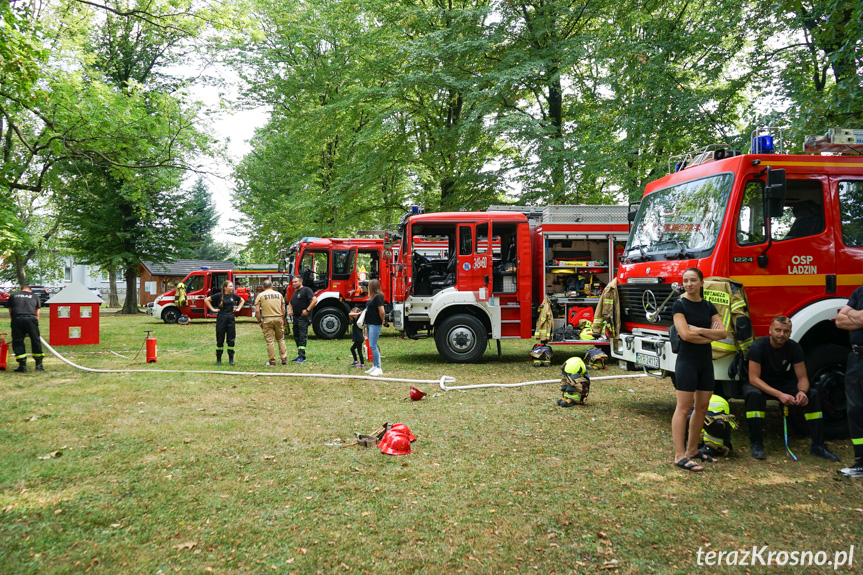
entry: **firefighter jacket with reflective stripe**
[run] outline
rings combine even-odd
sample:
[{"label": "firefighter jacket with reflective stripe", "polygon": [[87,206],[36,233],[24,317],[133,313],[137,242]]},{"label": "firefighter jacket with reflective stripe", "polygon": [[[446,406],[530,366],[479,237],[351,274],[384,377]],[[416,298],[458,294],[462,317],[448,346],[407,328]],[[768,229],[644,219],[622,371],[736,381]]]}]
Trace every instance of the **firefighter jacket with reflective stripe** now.
[{"label": "firefighter jacket with reflective stripe", "polygon": [[536,339],[542,342],[546,342],[550,340],[553,332],[553,316],[551,303],[548,297],[545,296],[538,310],[538,314],[534,337]]},{"label": "firefighter jacket with reflective stripe", "polygon": [[745,336],[737,333],[738,319],[749,317],[748,300],[742,284],[728,278],[720,277],[709,277],[704,280],[704,299],[714,304],[722,320],[727,335],[725,339],[711,342],[713,360],[739,352],[746,353],[754,340],[750,329],[742,341],[739,336]]},{"label": "firefighter jacket with reflective stripe", "polygon": [[592,327],[593,333],[595,337],[601,336],[605,327],[609,327],[613,338],[618,336],[620,332],[620,308],[617,289],[617,279],[613,278],[606,286],[601,295],[594,314],[594,319]]}]

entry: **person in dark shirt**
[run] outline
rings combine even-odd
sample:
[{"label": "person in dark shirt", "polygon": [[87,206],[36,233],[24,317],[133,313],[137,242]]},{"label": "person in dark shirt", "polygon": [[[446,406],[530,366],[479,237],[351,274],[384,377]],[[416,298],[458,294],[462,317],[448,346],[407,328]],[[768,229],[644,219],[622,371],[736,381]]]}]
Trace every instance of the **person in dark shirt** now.
[{"label": "person in dark shirt", "polygon": [[[689,268],[683,274],[682,279],[685,292],[672,306],[673,322],[681,340],[675,366],[675,381],[677,400],[675,411],[672,418],[672,434],[675,453],[674,464],[689,471],[699,472],[705,470],[697,461],[717,462],[712,456],[698,450],[698,445],[707,410],[714,388],[714,378],[711,342],[726,338],[726,333],[717,310],[713,303],[703,299],[703,273],[696,268]],[[692,409],[689,427],[688,443],[685,441],[687,417]]]},{"label": "person in dark shirt", "polygon": [[26,336],[30,338],[31,349],[36,371],[44,371],[43,362],[44,357],[39,328],[39,320],[41,303],[38,295],[33,293],[29,286],[23,285],[20,291],[10,294],[7,304],[10,311],[11,321],[12,344],[13,352],[19,365],[14,371],[21,373],[27,373],[26,360],[26,350],[24,340]]},{"label": "person in dark shirt", "polygon": [[298,352],[298,356],[292,361],[299,364],[305,363],[306,357],[306,350],[308,329],[312,313],[317,301],[313,291],[308,287],[302,285],[302,279],[299,275],[292,278],[292,286],[294,291],[288,306],[288,316],[293,318],[294,330],[294,337]]},{"label": "person in dark shirt", "polygon": [[365,372],[372,376],[382,376],[380,352],[378,345],[378,341],[382,327],[385,321],[385,314],[384,299],[380,282],[378,279],[371,279],[368,286],[370,299],[367,303],[365,321],[369,339],[369,346],[371,347],[373,356],[373,367]]},{"label": "person in dark shirt", "polygon": [[810,454],[831,461],[838,461],[839,457],[829,451],[824,442],[823,420],[820,397],[817,390],[811,389],[805,367],[803,350],[799,343],[790,339],[792,328],[791,320],[784,316],[777,316],[771,322],[769,335],[758,339],[752,344],[747,357],[748,361],[749,383],[743,385],[752,456],[757,459],[765,459],[762,428],[766,410],[766,396],[774,397],[784,405],[794,410],[802,409],[810,431],[811,443]]},{"label": "person in dark shirt", "polygon": [[227,346],[229,365],[234,366],[234,347],[236,334],[235,313],[239,312],[245,303],[245,299],[234,293],[234,284],[229,280],[225,280],[220,292],[207,297],[204,302],[210,311],[217,314],[216,331],[216,365],[221,365],[224,344],[227,337]]},{"label": "person in dark shirt", "polygon": [[848,477],[863,478],[863,287],[858,287],[852,294],[846,305],[839,310],[836,320],[836,326],[841,329],[850,331],[849,338],[852,350],[848,357],[845,378],[846,403],[849,426],[855,461],[851,466],[840,470],[842,474]]},{"label": "person in dark shirt", "polygon": [[362,349],[364,338],[363,329],[357,325],[357,321],[362,312],[357,306],[350,311],[349,315],[352,331],[352,343],[351,350],[353,361],[349,367],[356,367],[365,368]]}]

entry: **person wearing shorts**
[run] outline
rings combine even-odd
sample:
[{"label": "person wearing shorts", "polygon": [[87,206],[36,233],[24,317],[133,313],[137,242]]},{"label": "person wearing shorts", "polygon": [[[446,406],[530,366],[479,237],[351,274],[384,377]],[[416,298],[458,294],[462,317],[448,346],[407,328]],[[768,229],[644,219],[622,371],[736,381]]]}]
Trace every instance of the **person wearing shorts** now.
[{"label": "person wearing shorts", "polygon": [[[716,307],[703,298],[703,273],[696,268],[689,268],[683,274],[684,293],[672,306],[673,321],[681,341],[675,364],[675,382],[677,401],[672,421],[672,434],[675,454],[674,464],[689,471],[698,472],[705,470],[698,462],[717,462],[713,457],[697,450],[706,413],[714,388],[714,379],[711,342],[725,338],[726,334]],[[685,442],[687,419],[691,409],[692,413],[689,424],[688,441]]]}]

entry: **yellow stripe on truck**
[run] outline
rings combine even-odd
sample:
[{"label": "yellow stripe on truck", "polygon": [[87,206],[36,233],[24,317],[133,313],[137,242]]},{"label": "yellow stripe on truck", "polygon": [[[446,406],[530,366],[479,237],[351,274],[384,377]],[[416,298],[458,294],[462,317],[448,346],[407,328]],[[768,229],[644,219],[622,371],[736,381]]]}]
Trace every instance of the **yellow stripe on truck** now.
[{"label": "yellow stripe on truck", "polygon": [[[826,285],[827,274],[815,274],[811,275],[762,275],[740,276],[731,276],[732,279],[741,283],[746,287],[789,287],[812,286],[822,286]],[[837,285],[848,286],[858,286],[863,285],[863,274],[845,274],[837,276]]]}]

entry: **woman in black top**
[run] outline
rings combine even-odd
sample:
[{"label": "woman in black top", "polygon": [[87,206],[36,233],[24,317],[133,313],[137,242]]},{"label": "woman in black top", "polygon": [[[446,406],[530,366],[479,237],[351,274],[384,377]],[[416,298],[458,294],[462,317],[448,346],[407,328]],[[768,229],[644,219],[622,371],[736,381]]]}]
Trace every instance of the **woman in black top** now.
[{"label": "woman in black top", "polygon": [[368,286],[370,298],[366,306],[365,323],[368,332],[369,344],[372,350],[374,365],[367,373],[373,376],[379,376],[383,374],[381,367],[380,354],[378,346],[378,340],[385,318],[385,313],[384,300],[381,285],[379,279],[373,279],[369,281]]},{"label": "woman in black top", "polygon": [[234,284],[227,279],[222,286],[221,292],[208,296],[205,300],[205,304],[212,313],[217,313],[216,334],[217,345],[216,350],[216,365],[221,365],[224,341],[227,335],[227,341],[229,364],[234,366],[235,320],[234,313],[240,311],[245,303],[243,298],[234,293]]},{"label": "woman in black top", "polygon": [[[685,292],[672,307],[674,325],[681,340],[675,367],[675,381],[677,400],[676,408],[672,420],[672,434],[675,453],[674,462],[677,466],[690,471],[698,472],[705,470],[697,461],[717,462],[711,456],[697,451],[705,416],[714,387],[714,381],[711,342],[725,338],[726,332],[715,306],[702,298],[703,292],[703,273],[696,268],[689,268],[683,274],[683,285]],[[688,442],[684,444],[687,416],[694,403],[694,409],[690,418]]]}]

